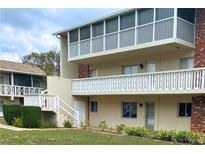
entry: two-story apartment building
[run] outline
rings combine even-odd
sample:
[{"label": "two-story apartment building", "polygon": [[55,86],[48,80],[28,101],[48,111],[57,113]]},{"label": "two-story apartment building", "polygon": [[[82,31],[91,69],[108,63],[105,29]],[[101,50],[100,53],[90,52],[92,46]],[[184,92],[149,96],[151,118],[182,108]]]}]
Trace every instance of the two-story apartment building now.
[{"label": "two-story apartment building", "polygon": [[46,89],[46,76],[44,72],[39,68],[31,66],[31,65],[14,62],[8,61],[0,60],[0,116],[3,116],[2,108],[2,104],[11,102],[20,104],[24,104],[24,96],[28,94],[40,94],[43,89]]},{"label": "two-story apartment building", "polygon": [[[128,9],[106,16],[54,33],[60,38],[61,54],[61,78],[47,78],[48,94],[58,95],[60,97],[49,96],[55,105],[45,108],[44,106],[44,111],[51,110],[69,116],[78,122],[82,122],[89,121],[92,126],[98,126],[99,122],[106,120],[110,127],[114,127],[118,124],[123,124],[131,126],[144,126],[156,130],[162,129],[175,130],[195,130],[205,132],[205,26],[205,9],[177,8],[142,8],[140,9]],[[35,104],[36,99],[41,102],[40,97],[26,99],[29,104]],[[58,116],[56,121],[60,121],[60,116]]]}]

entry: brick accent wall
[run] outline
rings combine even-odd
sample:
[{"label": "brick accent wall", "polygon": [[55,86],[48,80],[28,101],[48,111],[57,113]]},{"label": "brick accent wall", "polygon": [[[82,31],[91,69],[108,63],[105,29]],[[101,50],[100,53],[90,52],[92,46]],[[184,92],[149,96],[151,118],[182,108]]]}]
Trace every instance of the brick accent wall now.
[{"label": "brick accent wall", "polygon": [[192,100],[193,104],[192,105],[192,111],[191,126],[191,130],[194,131],[199,131],[205,133],[205,96],[195,96],[197,97],[193,97]]},{"label": "brick accent wall", "polygon": [[[195,57],[194,55],[195,61],[194,59],[196,68],[201,67],[205,67],[205,9],[197,9],[196,14],[196,25],[195,42],[195,47],[196,45],[195,53]],[[202,96],[196,96],[192,97],[192,109],[191,126],[191,130],[194,131],[199,131],[205,133],[205,95],[200,95]]]},{"label": "brick accent wall", "polygon": [[205,9],[197,9],[196,14],[196,25],[195,40],[195,44],[196,48],[195,53],[195,67],[205,67]]},{"label": "brick accent wall", "polygon": [[89,77],[89,65],[85,64],[78,64],[78,77],[81,78],[85,78]]}]

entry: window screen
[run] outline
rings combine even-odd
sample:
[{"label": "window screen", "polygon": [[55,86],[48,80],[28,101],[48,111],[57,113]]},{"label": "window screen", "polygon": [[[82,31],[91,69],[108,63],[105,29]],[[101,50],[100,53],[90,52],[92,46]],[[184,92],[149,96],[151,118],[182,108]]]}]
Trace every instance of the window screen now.
[{"label": "window screen", "polygon": [[4,76],[0,76],[0,84],[4,84]]},{"label": "window screen", "polygon": [[126,29],[132,27],[136,26],[135,25],[135,12],[133,12],[120,16],[120,30]]},{"label": "window screen", "polygon": [[31,75],[18,74],[14,74],[14,85],[25,86],[27,86],[31,87]]},{"label": "window screen", "polygon": [[69,42],[71,43],[79,41],[78,40],[78,30],[72,30],[74,31],[70,31],[69,34]]},{"label": "window screen", "polygon": [[104,31],[104,28],[103,21],[101,22],[99,22],[92,25],[92,36],[94,37],[103,35]]},{"label": "window screen", "polygon": [[147,9],[139,9],[138,12],[138,25],[142,25],[148,23],[153,22],[153,19],[154,9],[149,9],[151,8]]},{"label": "window screen", "polygon": [[179,8],[177,12],[178,16],[179,17],[183,19],[192,23],[195,23],[195,9],[191,8]]},{"label": "window screen", "polygon": [[84,40],[90,38],[90,26],[91,25],[80,28],[80,40]]},{"label": "window screen", "polygon": [[91,104],[91,112],[97,112],[97,104],[99,104],[95,101],[92,101]]},{"label": "window screen", "polygon": [[122,69],[122,74],[135,74],[139,72],[139,68],[138,65],[135,65],[131,66],[123,66]]},{"label": "window screen", "polygon": [[191,57],[187,58],[180,59],[180,69],[190,69],[194,68],[194,59]]},{"label": "window screen", "polygon": [[113,18],[106,21],[106,34],[118,31],[118,17],[114,18]]},{"label": "window screen", "polygon": [[129,102],[123,102],[122,105],[122,116],[126,118],[136,118],[137,116],[137,103]]},{"label": "window screen", "polygon": [[159,20],[167,18],[174,16],[174,9],[172,8],[160,8],[156,9],[156,20]]},{"label": "window screen", "polygon": [[178,116],[183,117],[191,117],[192,104],[190,103],[179,103],[178,106]]}]

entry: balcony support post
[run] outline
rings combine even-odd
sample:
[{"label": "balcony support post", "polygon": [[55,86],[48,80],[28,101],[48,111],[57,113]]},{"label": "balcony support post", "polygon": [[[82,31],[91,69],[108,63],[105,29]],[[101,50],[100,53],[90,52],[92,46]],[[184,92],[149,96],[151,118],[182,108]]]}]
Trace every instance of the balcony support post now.
[{"label": "balcony support post", "polygon": [[173,33],[173,37],[176,38],[177,38],[177,8],[174,8],[174,22]]},{"label": "balcony support post", "polygon": [[12,72],[11,74],[11,86],[12,84],[11,91],[11,100],[14,100],[15,89],[14,84],[14,76]]}]

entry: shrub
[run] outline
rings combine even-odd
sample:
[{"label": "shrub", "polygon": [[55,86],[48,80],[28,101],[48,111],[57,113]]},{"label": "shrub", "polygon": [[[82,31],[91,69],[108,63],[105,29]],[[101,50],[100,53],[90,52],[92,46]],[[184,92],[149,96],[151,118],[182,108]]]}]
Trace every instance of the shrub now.
[{"label": "shrub", "polygon": [[107,127],[108,129],[108,125],[106,121],[101,121],[98,126],[100,127],[103,132]]},{"label": "shrub", "polygon": [[65,128],[72,128],[73,124],[73,122],[69,119],[67,120],[65,120],[63,124]]},{"label": "shrub", "polygon": [[171,141],[176,141],[177,136],[177,132],[174,130],[169,131],[165,130],[159,130],[161,131],[157,131],[155,135],[157,135],[154,137],[162,140]]},{"label": "shrub", "polygon": [[117,131],[119,134],[124,133],[125,129],[126,129],[126,125],[122,124],[116,126],[117,130]]},{"label": "shrub", "polygon": [[179,133],[178,131],[177,140],[179,142],[194,144],[203,144],[205,143],[205,139],[203,134],[198,132],[192,132],[184,131],[180,131]]},{"label": "shrub", "polygon": [[41,108],[36,106],[23,106],[21,107],[22,115],[23,127],[28,128],[39,128],[41,125]]},{"label": "shrub", "polygon": [[44,122],[41,124],[41,128],[57,128],[57,125],[55,123],[49,122]]},{"label": "shrub", "polygon": [[12,120],[13,122],[14,118],[18,118],[21,117],[21,112],[20,105],[18,104],[4,104],[3,106],[3,110],[4,120],[10,125],[12,125]]},{"label": "shrub", "polygon": [[87,121],[83,122],[85,123],[81,122],[80,127],[83,129],[90,129],[90,125],[89,121]]},{"label": "shrub", "polygon": [[19,117],[20,118],[15,118],[14,116],[14,121],[13,119],[12,124],[13,126],[22,128],[23,127],[23,123],[21,118]]},{"label": "shrub", "polygon": [[144,127],[127,127],[125,130],[125,132],[129,135],[137,136],[144,137],[149,137],[151,132],[150,130]]}]

